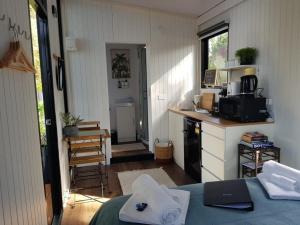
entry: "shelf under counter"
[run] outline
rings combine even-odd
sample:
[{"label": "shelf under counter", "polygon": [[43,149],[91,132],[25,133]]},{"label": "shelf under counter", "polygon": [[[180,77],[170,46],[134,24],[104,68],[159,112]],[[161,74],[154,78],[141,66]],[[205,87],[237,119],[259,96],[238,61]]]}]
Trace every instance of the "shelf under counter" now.
[{"label": "shelf under counter", "polygon": [[196,119],[202,121],[209,123],[216,126],[224,128],[229,127],[244,126],[255,125],[272,124],[275,122],[249,122],[245,123],[233,121],[228,120],[217,117],[213,117],[211,114],[207,114],[193,111],[181,110],[177,108],[173,107],[175,108],[169,108],[169,111],[171,111],[178,114]]}]

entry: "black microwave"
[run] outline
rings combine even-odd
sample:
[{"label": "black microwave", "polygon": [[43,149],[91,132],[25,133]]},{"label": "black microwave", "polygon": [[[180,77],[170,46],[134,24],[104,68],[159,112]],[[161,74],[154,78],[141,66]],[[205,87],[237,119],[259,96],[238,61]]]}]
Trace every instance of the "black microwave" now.
[{"label": "black microwave", "polygon": [[260,97],[257,98],[252,95],[238,95],[236,96],[222,97],[219,101],[219,115],[221,118],[242,122],[256,122],[265,121],[268,116],[268,114],[266,104],[266,98]]}]

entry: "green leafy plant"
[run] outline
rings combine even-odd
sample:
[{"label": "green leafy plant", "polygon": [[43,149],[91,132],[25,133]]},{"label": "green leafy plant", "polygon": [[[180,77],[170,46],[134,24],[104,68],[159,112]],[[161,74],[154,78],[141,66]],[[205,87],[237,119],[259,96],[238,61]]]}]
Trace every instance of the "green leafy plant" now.
[{"label": "green leafy plant", "polygon": [[239,58],[241,66],[242,65],[251,65],[255,63],[255,61],[257,54],[257,50],[256,48],[246,47],[247,48],[243,48],[236,51],[235,55],[238,59]]},{"label": "green leafy plant", "polygon": [[84,120],[80,119],[80,116],[77,117],[70,113],[61,113],[60,115],[65,127],[69,127],[76,126],[82,121]]}]

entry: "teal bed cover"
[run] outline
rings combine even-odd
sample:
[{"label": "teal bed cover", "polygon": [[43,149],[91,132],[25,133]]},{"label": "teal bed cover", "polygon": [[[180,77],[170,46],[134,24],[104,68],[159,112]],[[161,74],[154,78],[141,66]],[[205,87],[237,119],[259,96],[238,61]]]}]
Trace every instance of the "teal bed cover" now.
[{"label": "teal bed cover", "polygon": [[[230,209],[211,207],[207,207],[203,205],[203,184],[195,184],[178,187],[180,189],[190,191],[191,194],[189,207],[185,225],[300,225],[300,201],[278,200],[271,200],[257,179],[246,179],[247,184],[254,204],[254,211],[249,212]],[[129,197],[130,196],[121,196],[113,199],[105,203],[96,214],[89,225],[134,225],[134,223],[128,223],[120,221],[118,215],[121,208]]]}]

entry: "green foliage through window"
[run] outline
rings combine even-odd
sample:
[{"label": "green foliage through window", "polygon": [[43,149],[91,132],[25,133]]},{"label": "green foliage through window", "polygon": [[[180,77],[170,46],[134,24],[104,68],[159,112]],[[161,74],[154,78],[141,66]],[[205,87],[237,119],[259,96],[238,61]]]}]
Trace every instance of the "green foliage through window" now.
[{"label": "green foliage through window", "polygon": [[41,143],[43,146],[47,145],[46,136],[45,115],[44,106],[43,93],[43,89],[41,77],[41,68],[39,50],[38,34],[37,25],[36,13],[34,8],[30,5],[30,11],[31,31],[32,40],[33,54],[34,66],[36,70],[35,78],[36,80],[36,89],[38,110],[39,122],[39,127],[41,139]]},{"label": "green foliage through window", "polygon": [[227,59],[228,41],[228,32],[224,33],[209,39],[209,52],[208,69],[216,69],[224,67]]},{"label": "green foliage through window", "polygon": [[[224,68],[227,60],[228,50],[228,32],[225,32],[209,39],[208,40],[208,69],[217,69]],[[227,72],[222,71],[218,71],[217,77],[218,76],[219,77],[218,81],[219,85],[222,85],[223,83],[227,83]]]}]

